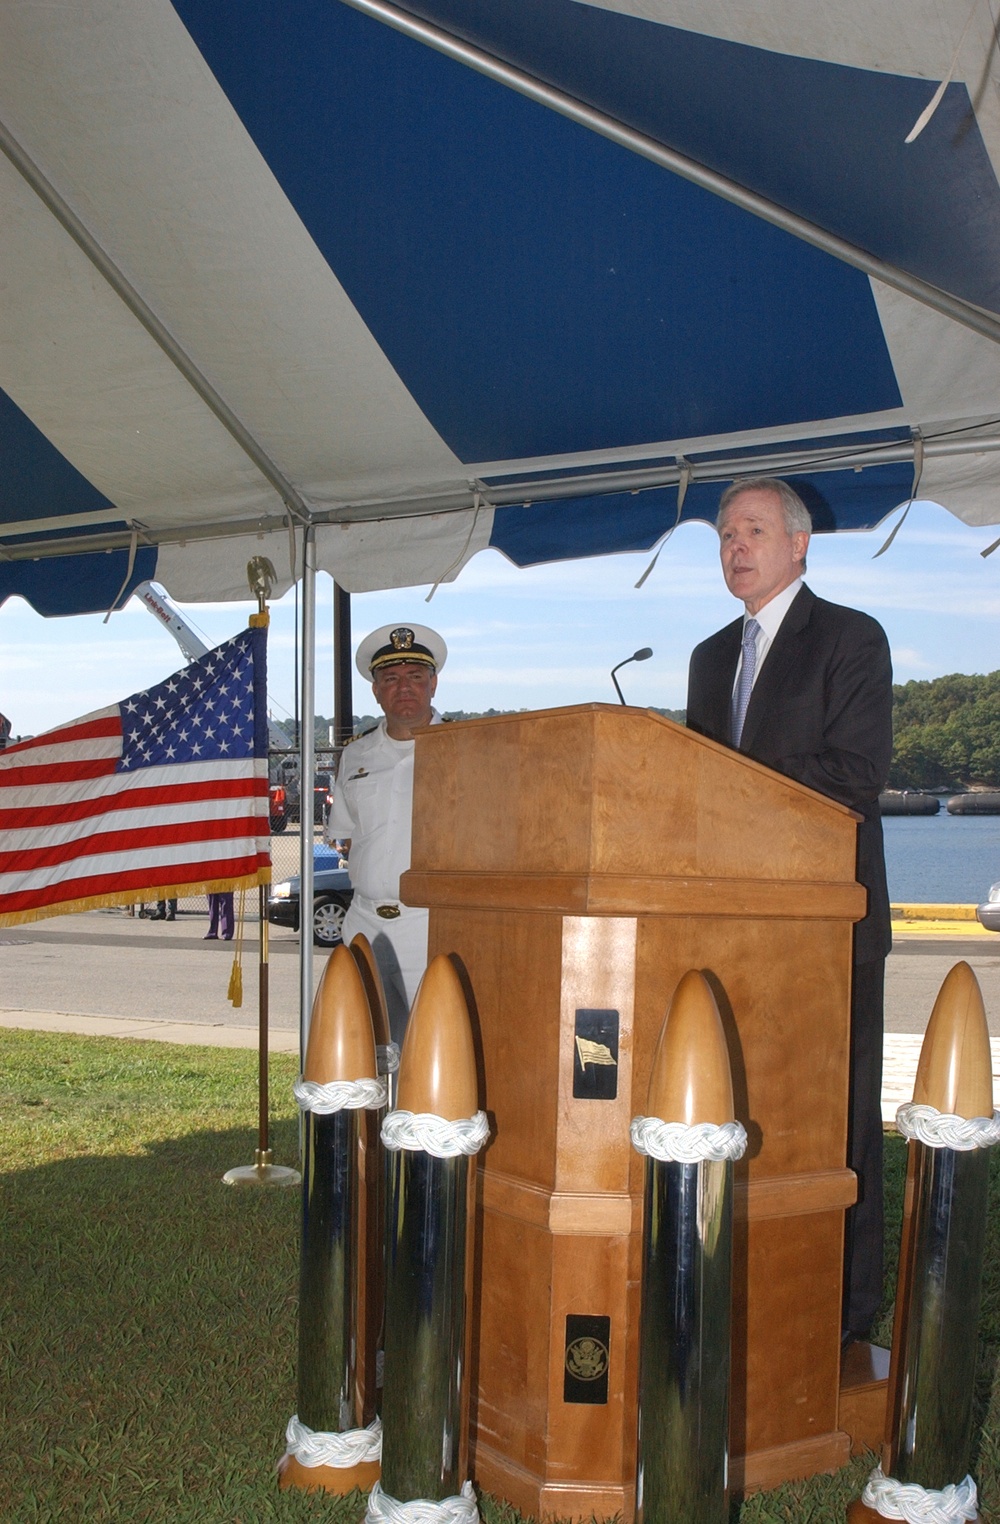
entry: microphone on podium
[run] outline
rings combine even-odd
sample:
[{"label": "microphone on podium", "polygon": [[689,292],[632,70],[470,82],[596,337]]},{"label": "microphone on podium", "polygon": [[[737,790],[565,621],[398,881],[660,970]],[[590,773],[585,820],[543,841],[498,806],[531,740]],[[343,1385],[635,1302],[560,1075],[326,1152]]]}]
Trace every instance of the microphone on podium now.
[{"label": "microphone on podium", "polygon": [[611,679],[623,707],[626,703],[615,674],[623,666],[634,661],[644,661],[653,655],[652,648],[645,647],[636,651],[611,670]]}]

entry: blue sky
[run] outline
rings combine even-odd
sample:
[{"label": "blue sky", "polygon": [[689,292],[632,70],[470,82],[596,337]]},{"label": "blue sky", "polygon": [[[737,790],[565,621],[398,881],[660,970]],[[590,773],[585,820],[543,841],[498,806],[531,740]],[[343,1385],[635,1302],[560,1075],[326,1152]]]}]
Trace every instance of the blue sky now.
[{"label": "blue sky", "polygon": [[[626,700],[640,706],[683,707],[691,646],[739,612],[722,581],[714,529],[695,524],[683,526],[668,543],[643,588],[634,588],[651,556],[629,554],[520,570],[491,550],[476,557],[455,583],[441,586],[429,605],[426,588],[358,595],[352,601],[354,644],[375,625],[410,621],[432,625],[445,636],[450,653],[437,696],[442,709],[531,709],[593,701],[615,702],[609,669],[638,647],[650,645],[654,657],[619,674]],[[873,561],[891,524],[870,533],[814,537],[810,547],[808,581],[819,595],[861,608],[879,618],[889,636],[897,682],[953,672],[986,672],[1000,668],[1000,551],[984,561],[978,553],[997,537],[996,527],[969,529],[937,505],[917,503],[887,554]],[[161,680],[184,663],[173,638],[135,601],[105,624],[101,615],[44,621],[17,598],[0,607],[0,710],[11,719],[15,735],[38,733]],[[276,719],[293,711],[294,596],[290,593],[272,609],[269,692]],[[320,573],[317,596],[317,710],[332,715],[332,583]],[[184,615],[214,644],[244,625],[250,603],[186,606]],[[372,712],[371,693],[355,672],[355,712]]]}]

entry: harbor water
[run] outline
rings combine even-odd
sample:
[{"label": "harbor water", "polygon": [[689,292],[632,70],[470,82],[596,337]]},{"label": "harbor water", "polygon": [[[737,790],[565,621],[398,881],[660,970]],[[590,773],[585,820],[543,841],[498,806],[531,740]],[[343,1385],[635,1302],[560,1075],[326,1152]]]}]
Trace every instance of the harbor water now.
[{"label": "harbor water", "polygon": [[948,816],[943,803],[939,815],[928,817],[888,817],[883,822],[889,891],[893,903],[980,903],[986,899],[991,884],[1000,880],[1000,816]]}]

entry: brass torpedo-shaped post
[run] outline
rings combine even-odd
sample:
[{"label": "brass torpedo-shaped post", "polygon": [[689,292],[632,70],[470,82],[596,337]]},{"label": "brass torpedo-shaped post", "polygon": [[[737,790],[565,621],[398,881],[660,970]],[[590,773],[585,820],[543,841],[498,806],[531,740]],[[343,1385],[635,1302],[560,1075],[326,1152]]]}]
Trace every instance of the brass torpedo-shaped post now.
[{"label": "brass torpedo-shaped post", "polygon": [[303,1069],[303,1078],[321,1084],[375,1075],[375,1043],[372,1018],[364,985],[353,958],[342,945],[334,949],[329,958],[314,999],[309,1038]]},{"label": "brass torpedo-shaped post", "polygon": [[[892,1487],[916,1487],[931,1495],[956,1488],[972,1491],[968,1470],[984,1249],[990,1149],[998,1134],[993,1119],[992,1059],[988,1026],[978,981],[968,963],[960,962],[949,971],[938,994],[923,1041],[911,1106],[899,1108],[898,1124],[909,1140],[907,1171],[882,1464],[870,1479],[863,1498],[850,1505],[847,1517],[853,1524],[900,1515],[880,1512],[878,1505]],[[954,1516],[981,1518],[966,1511]]]},{"label": "brass torpedo-shaped post", "polygon": [[[298,1420],[317,1440],[367,1428],[375,1416],[374,1381],[365,1382],[359,1367],[359,1304],[366,1277],[361,1155],[369,1113],[363,1106],[349,1106],[345,1101],[337,1111],[318,1111],[305,1108],[299,1313]],[[322,1087],[376,1080],[376,1050],[368,999],[358,966],[348,949],[340,945],[332,951],[314,1001],[302,1081]],[[307,1452],[293,1453],[291,1448],[280,1464],[280,1486],[347,1494],[356,1487],[367,1490],[379,1477],[379,1463],[368,1459],[347,1463],[306,1464]]]},{"label": "brass torpedo-shaped post", "polygon": [[715,997],[704,975],[692,969],[680,979],[662,1027],[652,1065],[647,1106],[648,1114],[690,1126],[709,1122],[718,1125],[734,1120],[734,1102],[730,1061],[725,1036]]},{"label": "brass torpedo-shaped post", "polygon": [[387,1047],[391,1040],[387,1004],[381,977],[370,941],[362,932],[352,938],[350,949],[359,969],[368,999],[376,1047]]},{"label": "brass torpedo-shaped post", "polygon": [[421,982],[409,1020],[400,1059],[398,1104],[400,1109],[437,1115],[449,1121],[471,1116],[478,1106],[478,1086],[474,1045],[468,1007],[458,975],[450,959],[440,955],[431,962]]},{"label": "brass torpedo-shaped post", "polygon": [[735,1119],[730,1063],[723,1027],[711,988],[701,973],[689,970],[678,984],[662,1028],[652,1067],[646,1116],[632,1122],[633,1143],[646,1155],[637,1490],[637,1524],[724,1524],[728,1519],[728,1430],[732,1257],[733,1161],[745,1148],[745,1134]]},{"label": "brass torpedo-shaped post", "polygon": [[914,1103],[931,1105],[941,1112],[968,1118],[993,1115],[992,1057],[988,1025],[979,983],[969,964],[961,960],[950,970],[941,986],[924,1037],[914,1085]]},{"label": "brass torpedo-shaped post", "polygon": [[[468,1479],[468,1335],[476,1152],[485,1140],[485,1119],[479,1111],[476,1059],[469,1010],[452,960],[440,955],[431,962],[418,990],[405,1035],[398,1078],[398,1111],[388,1116],[383,1133],[389,1142],[392,1123],[413,1130],[425,1118],[433,1134],[422,1146],[417,1136],[392,1147],[389,1158],[386,1283],[386,1322],[383,1406],[382,1489],[397,1501],[454,1499]],[[467,1151],[446,1156],[428,1149],[444,1150],[463,1126],[469,1130]],[[479,1142],[472,1139],[473,1124],[482,1128]]]}]

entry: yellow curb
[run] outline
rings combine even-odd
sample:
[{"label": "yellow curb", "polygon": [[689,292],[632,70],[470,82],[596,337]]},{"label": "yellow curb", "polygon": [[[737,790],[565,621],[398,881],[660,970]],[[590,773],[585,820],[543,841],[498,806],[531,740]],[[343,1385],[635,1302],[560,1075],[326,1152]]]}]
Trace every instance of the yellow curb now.
[{"label": "yellow curb", "polygon": [[902,903],[891,905],[890,909],[893,920],[907,921],[914,920],[952,922],[977,922],[976,906],[972,904]]}]

